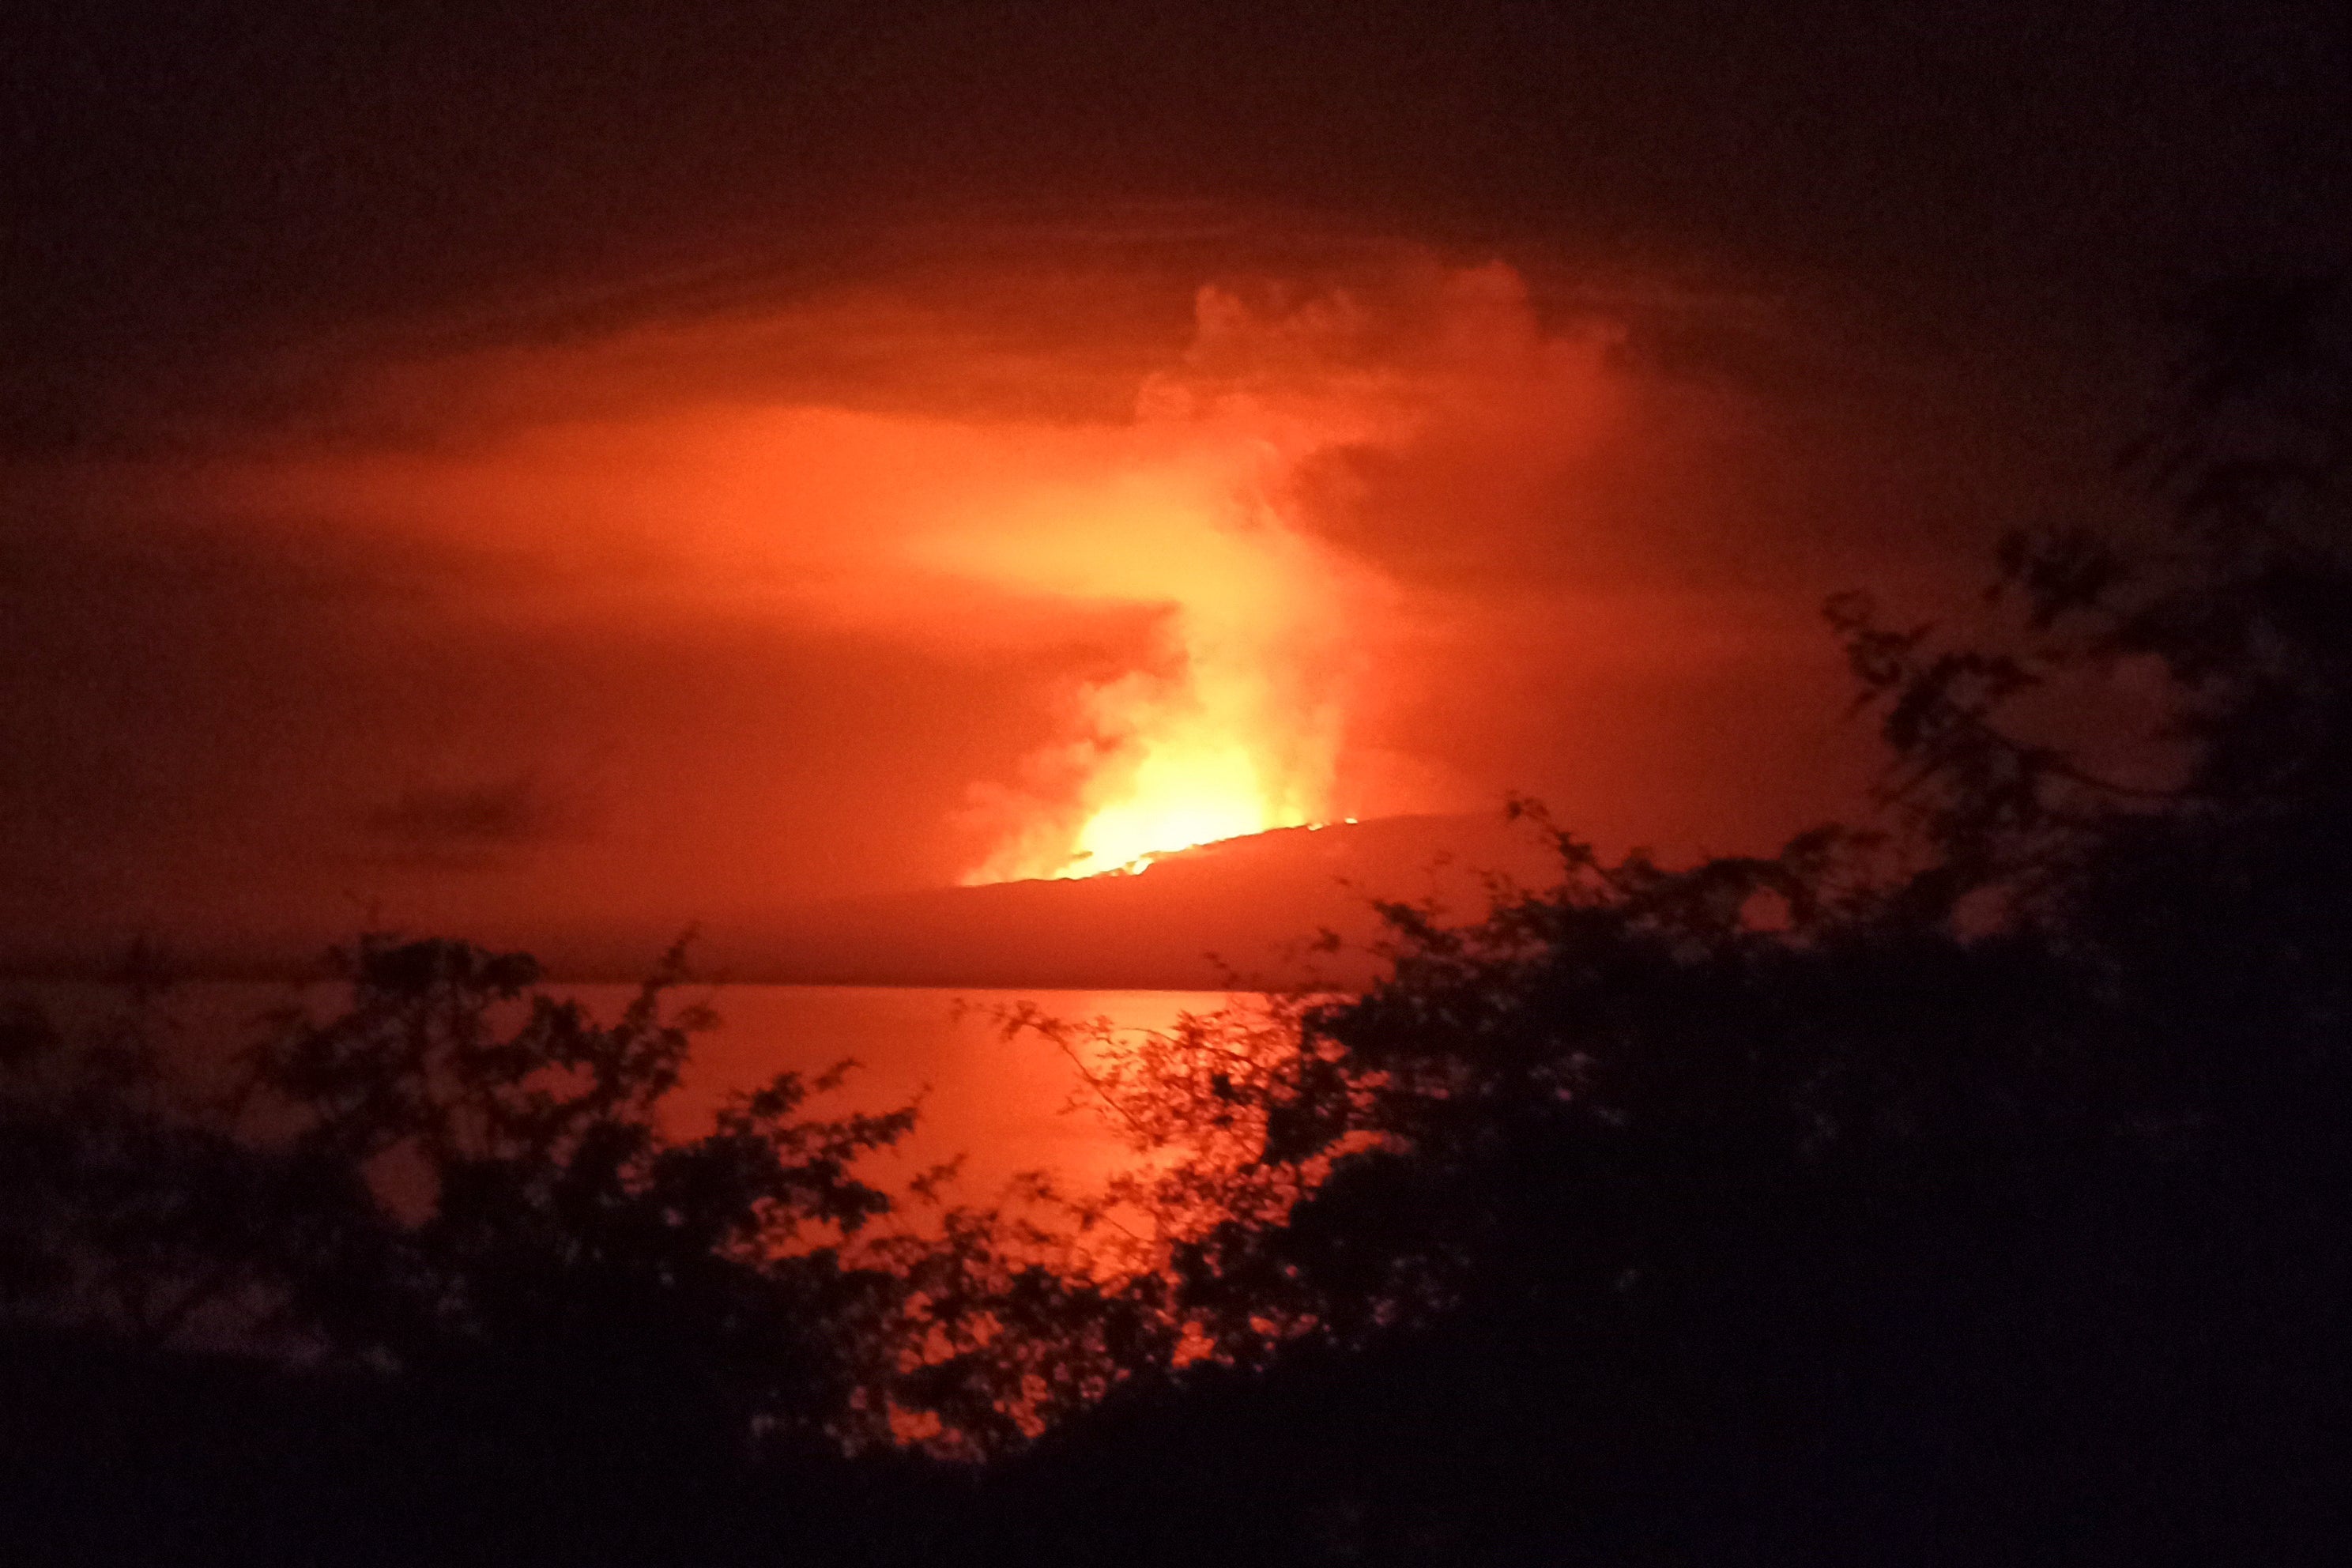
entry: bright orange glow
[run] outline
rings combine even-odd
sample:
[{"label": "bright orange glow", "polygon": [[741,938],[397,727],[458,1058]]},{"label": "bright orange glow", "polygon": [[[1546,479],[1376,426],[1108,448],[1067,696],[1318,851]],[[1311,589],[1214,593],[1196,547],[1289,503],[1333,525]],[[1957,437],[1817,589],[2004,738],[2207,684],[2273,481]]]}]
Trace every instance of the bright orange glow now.
[{"label": "bright orange glow", "polygon": [[[537,701],[532,723],[420,721],[383,773],[395,803],[527,779],[568,796],[536,837],[500,847],[499,892],[523,919],[553,906],[765,910],[825,879],[909,887],[1140,872],[1174,850],[1275,829],[1481,800],[1423,742],[1435,693],[1480,725],[1462,672],[1518,668],[1536,636],[1499,645],[1492,628],[1552,619],[1550,602],[1480,582],[1489,534],[1557,577],[1563,534],[1601,532],[1584,471],[1625,395],[1602,330],[1547,331],[1510,268],[1449,268],[1414,258],[1368,267],[1364,291],[1272,281],[1197,289],[1188,336],[1119,295],[1075,320],[1016,289],[1002,320],[933,298],[936,283],[647,321],[604,337],[390,361],[351,391],[346,434],[224,450],[190,484],[163,474],[158,505],[190,492],[286,557],[342,580],[428,586],[451,660],[506,669],[569,694],[602,659],[641,674],[593,702]],[[377,821],[383,802],[357,801],[343,820]],[[526,650],[502,666],[476,647]]]},{"label": "bright orange glow", "polygon": [[[1544,336],[1518,274],[1500,265],[1444,275],[1433,313],[1439,323],[1417,374],[1363,357],[1365,308],[1346,291],[1263,310],[1213,286],[1196,295],[1194,341],[1179,366],[1149,377],[1137,398],[1134,421],[1107,467],[1025,495],[1012,512],[963,520],[919,554],[929,567],[1034,595],[1158,611],[1160,659],[1083,689],[1060,741],[1039,751],[1020,785],[974,791],[995,847],[967,882],[1143,871],[1159,854],[1338,816],[1341,753],[1381,634],[1401,624],[1395,583],[1333,538],[1331,506],[1353,481],[1354,455],[1416,441],[1459,409],[1521,411],[1550,451],[1564,451],[1599,427],[1600,342]],[[1473,461],[1468,483],[1491,482],[1491,463]]]},{"label": "bright orange glow", "polygon": [[1306,815],[1297,804],[1272,796],[1244,743],[1211,737],[1172,737],[1149,746],[1126,798],[1096,812],[1077,833],[1074,862],[1062,875],[1091,875],[1116,868],[1137,873],[1150,866],[1152,855],[1304,823]]},{"label": "bright orange glow", "polygon": [[[1092,466],[1001,498],[987,519],[961,516],[918,543],[913,555],[928,570],[1054,599],[1129,607],[1150,617],[1155,650],[1141,665],[1073,691],[1062,738],[1035,752],[1019,784],[975,790],[975,816],[995,844],[967,882],[1081,877],[1148,868],[1154,857],[1198,845],[1307,823],[1330,814],[1343,736],[1368,627],[1387,611],[1388,582],[1301,521],[1295,479],[1305,460],[1386,427],[1399,417],[1381,388],[1349,387],[1344,395],[1231,383],[1191,370],[1146,384],[1133,426]],[[1242,332],[1246,326],[1223,295],[1202,291],[1202,331]]]},{"label": "bright orange glow", "polygon": [[1030,510],[982,530],[962,531],[930,552],[934,562],[1027,591],[1132,606],[1151,617],[1156,652],[1144,665],[1074,691],[1066,734],[1034,755],[1021,786],[981,791],[975,800],[996,846],[966,879],[975,882],[1142,871],[1157,854],[1306,822],[1328,811],[1353,668],[1347,633],[1379,589],[1361,570],[1288,521],[1269,475],[1282,458],[1255,426],[1212,426],[1163,433],[1168,444],[1128,457],[1134,466],[1089,485],[1030,497]]}]

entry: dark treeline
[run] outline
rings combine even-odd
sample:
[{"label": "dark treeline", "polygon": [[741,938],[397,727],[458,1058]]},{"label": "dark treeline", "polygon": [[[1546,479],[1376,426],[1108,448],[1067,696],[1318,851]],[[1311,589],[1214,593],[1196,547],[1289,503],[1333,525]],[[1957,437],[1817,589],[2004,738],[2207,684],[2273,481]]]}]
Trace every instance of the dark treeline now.
[{"label": "dark treeline", "polygon": [[[365,941],[342,957],[341,1008],[274,1019],[225,1082],[177,1083],[141,1009],[70,1038],[27,1013],[0,1038],[0,1504],[21,1559],[380,1563],[2211,1563],[2319,1558],[2345,1531],[2352,1447],[2352,519],[2345,501],[2352,382],[2343,290],[2301,281],[2219,289],[2199,302],[2178,376],[2128,461],[2137,521],[2022,531],[2002,546],[1998,590],[2018,629],[2000,648],[1956,647],[1845,597],[1831,612],[1892,752],[1881,828],[1809,833],[1772,858],[1606,863],[1528,807],[1562,852],[1555,887],[1505,889],[1475,925],[1395,907],[1388,978],[1339,1002],[1269,1003],[1115,1047],[1094,1088],[1140,1157],[1108,1204],[950,1207],[943,1180],[893,1197],[857,1173],[911,1118],[824,1115],[824,1082],[784,1076],[687,1138],[659,1117],[705,1018],[668,1006],[670,970],[612,1022],[541,995],[530,961],[443,942]],[[2161,723],[2138,747],[2064,745],[2121,689],[2160,693]]]}]

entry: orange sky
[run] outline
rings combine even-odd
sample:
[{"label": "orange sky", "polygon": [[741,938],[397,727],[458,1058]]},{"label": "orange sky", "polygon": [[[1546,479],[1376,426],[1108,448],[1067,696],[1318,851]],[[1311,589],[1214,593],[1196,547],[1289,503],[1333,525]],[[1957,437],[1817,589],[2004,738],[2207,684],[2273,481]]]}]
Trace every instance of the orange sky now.
[{"label": "orange sky", "polygon": [[1841,714],[1842,677],[1815,606],[1851,583],[1945,584],[2019,491],[2015,441],[1900,353],[1784,296],[1574,266],[1564,257],[1292,237],[1267,260],[1233,245],[1228,264],[1047,230],[911,242],[891,264],[833,283],[646,294],[566,327],[488,340],[426,333],[356,352],[292,409],[160,452],[49,465],[26,487],[52,538],[45,638],[57,679],[9,695],[49,756],[21,793],[5,847],[32,900],[90,931],[190,931],[220,946],[310,942],[367,919],[546,945],[562,933],[727,921],[821,897],[1092,869],[1203,837],[1345,816],[1487,809],[1528,790],[1604,844],[1754,847],[1850,804],[1869,743]]}]

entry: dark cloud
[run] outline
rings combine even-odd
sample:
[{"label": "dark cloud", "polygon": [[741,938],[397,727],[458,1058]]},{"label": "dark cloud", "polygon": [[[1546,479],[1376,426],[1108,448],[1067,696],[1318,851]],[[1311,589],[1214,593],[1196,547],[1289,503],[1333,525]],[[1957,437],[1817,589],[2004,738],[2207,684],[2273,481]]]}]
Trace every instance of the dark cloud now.
[{"label": "dark cloud", "polygon": [[396,853],[439,864],[467,867],[489,865],[491,852],[562,840],[585,832],[590,825],[583,804],[562,796],[535,775],[525,773],[501,780],[457,785],[411,785],[391,801],[366,812],[362,819],[365,831],[387,842]]},{"label": "dark cloud", "polygon": [[1184,5],[877,0],[343,7],[252,3],[157,6],[100,3],[42,8],[11,27],[6,432],[20,451],[108,443],[142,416],[216,399],[281,409],[334,334],[428,321],[444,331],[542,321],[639,283],[754,265],[793,288],[857,273],[880,234],[996,211],[1082,217],[1117,203],[1205,203],[1486,244],[1530,238],[1648,263],[1728,262],[1782,279],[1864,276],[1892,293],[1969,294],[2063,312],[2176,268],[2309,247],[2336,236],[2352,148],[2340,93],[2352,64],[2338,8],[2295,0],[2067,0],[1925,5],[1882,0],[1595,7],[1485,0],[1217,0]]}]

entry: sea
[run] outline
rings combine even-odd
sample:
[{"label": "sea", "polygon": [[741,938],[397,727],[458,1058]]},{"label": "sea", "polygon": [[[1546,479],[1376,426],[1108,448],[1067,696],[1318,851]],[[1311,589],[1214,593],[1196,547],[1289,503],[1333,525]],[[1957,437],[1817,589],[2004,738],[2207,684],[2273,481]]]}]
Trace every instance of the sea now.
[{"label": "sea", "polygon": [[[887,1191],[947,1160],[961,1161],[950,1199],[984,1205],[1024,1173],[1047,1173],[1065,1192],[1090,1192],[1136,1159],[1089,1083],[1091,1047],[1073,1053],[1035,1029],[1008,1028],[1005,1021],[1023,1007],[1072,1023],[1103,1022],[1117,1038],[1172,1027],[1184,1014],[1209,1014],[1242,998],[1217,992],[940,988],[731,984],[679,987],[674,999],[708,1005],[719,1023],[698,1038],[689,1068],[667,1109],[677,1131],[702,1128],[729,1094],[757,1087],[784,1069],[813,1076],[844,1061],[855,1063],[837,1091],[812,1101],[809,1114],[919,1108],[915,1131],[893,1149],[872,1157],[859,1173]],[[205,1072],[257,1036],[269,1015],[299,997],[317,1014],[332,1005],[331,992],[251,982],[180,982],[151,1005],[149,1018],[170,1058]],[[121,991],[84,983],[0,982],[0,1007],[36,1004],[69,1030],[96,1026],[123,1010]],[[583,984],[549,987],[610,1019],[636,994],[634,985]]]}]

